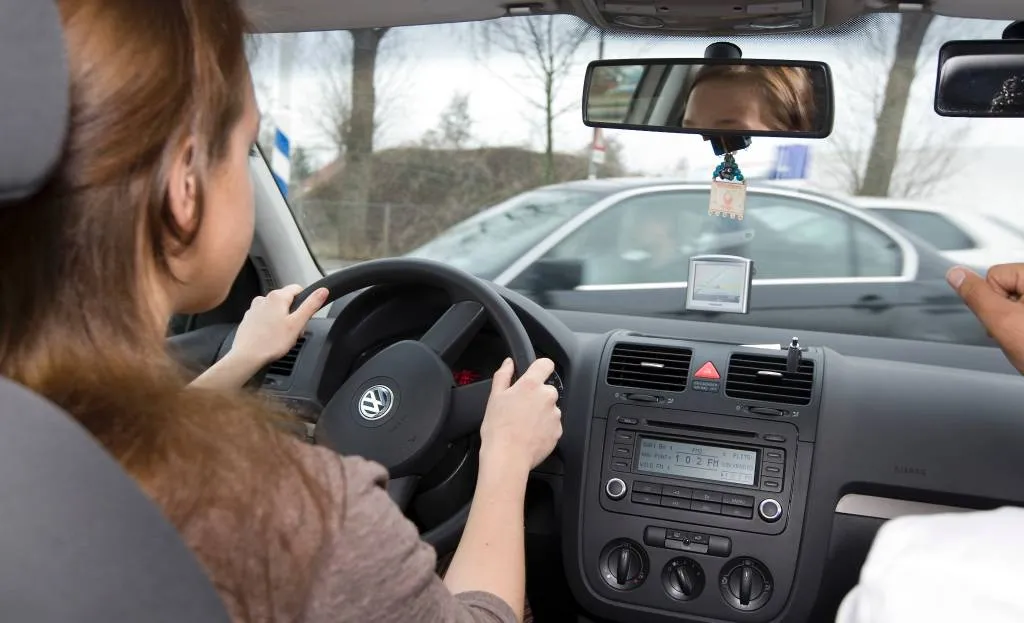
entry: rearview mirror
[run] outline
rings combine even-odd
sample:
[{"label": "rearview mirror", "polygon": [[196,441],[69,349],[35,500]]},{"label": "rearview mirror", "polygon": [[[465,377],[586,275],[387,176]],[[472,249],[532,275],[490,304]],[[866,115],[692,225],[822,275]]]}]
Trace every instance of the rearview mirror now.
[{"label": "rearview mirror", "polygon": [[990,40],[986,41],[952,41],[943,45],[939,52],[938,75],[936,85],[935,110],[938,115],[950,117],[993,117],[1016,118],[1024,117],[1024,40]]},{"label": "rearview mirror", "polygon": [[584,90],[583,114],[585,125],[596,127],[722,136],[765,136],[807,138],[825,138],[831,133],[833,122],[833,93],[830,69],[826,64],[818,62],[741,59],[644,59],[597,61],[589,65]]}]

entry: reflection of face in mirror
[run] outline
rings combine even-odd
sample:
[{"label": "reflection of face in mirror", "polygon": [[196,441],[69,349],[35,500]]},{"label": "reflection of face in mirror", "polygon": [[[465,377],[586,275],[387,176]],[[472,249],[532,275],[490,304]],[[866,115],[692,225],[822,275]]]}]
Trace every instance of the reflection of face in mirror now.
[{"label": "reflection of face in mirror", "polygon": [[1003,115],[1024,115],[1024,77],[1020,76],[1012,76],[1003,82],[1000,90],[992,100],[990,112]]},{"label": "reflection of face in mirror", "polygon": [[788,132],[810,132],[814,130],[815,108],[815,94],[809,71],[802,67],[722,65],[703,67],[698,73],[690,92],[681,125],[686,128]]}]

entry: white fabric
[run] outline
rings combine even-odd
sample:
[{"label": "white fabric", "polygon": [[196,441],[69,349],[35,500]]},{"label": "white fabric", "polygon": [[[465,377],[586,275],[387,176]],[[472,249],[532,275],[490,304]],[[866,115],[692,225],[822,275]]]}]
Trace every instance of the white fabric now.
[{"label": "white fabric", "polygon": [[879,532],[860,575],[860,584],[844,599],[835,623],[962,623],[970,621],[989,623],[1024,622],[1024,509],[1007,507],[994,511],[903,517],[887,522]]}]

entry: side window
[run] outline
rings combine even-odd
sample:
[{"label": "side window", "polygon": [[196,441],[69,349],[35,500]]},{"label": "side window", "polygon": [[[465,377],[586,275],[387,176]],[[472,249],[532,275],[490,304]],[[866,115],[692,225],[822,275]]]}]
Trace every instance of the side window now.
[{"label": "side window", "polygon": [[686,281],[690,256],[697,254],[702,230],[708,220],[706,193],[670,191],[646,194],[625,199],[591,219],[551,249],[541,260],[577,260],[582,266],[582,285],[617,285],[680,282]]},{"label": "side window", "polygon": [[742,222],[747,229],[746,253],[736,253],[754,259],[757,279],[841,278],[858,276],[853,247],[852,220],[845,212],[809,201],[764,193],[751,192],[747,200],[747,216]]},{"label": "side window", "polygon": [[857,269],[857,276],[868,277],[889,277],[901,275],[903,270],[903,254],[897,242],[881,231],[869,224],[861,221],[856,221],[854,227],[854,244],[855,262]]}]

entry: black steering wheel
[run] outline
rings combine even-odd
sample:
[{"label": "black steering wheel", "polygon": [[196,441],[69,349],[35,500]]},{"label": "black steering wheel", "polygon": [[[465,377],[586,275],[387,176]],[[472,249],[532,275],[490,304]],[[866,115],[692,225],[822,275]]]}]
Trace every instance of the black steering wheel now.
[{"label": "black steering wheel", "polygon": [[[480,429],[491,385],[483,382],[456,389],[451,367],[489,318],[510,351],[517,373],[523,372],[535,360],[535,352],[525,328],[508,303],[487,282],[447,265],[423,259],[396,258],[364,262],[331,274],[305,289],[293,301],[293,310],[320,287],[329,289],[328,303],[355,291],[377,285],[427,285],[445,290],[454,303],[420,339],[401,341],[380,351],[352,373],[326,405],[315,428],[315,442],[342,454],[357,454],[386,466],[391,476],[389,491],[401,508],[406,509],[420,479],[439,463],[450,443]],[[422,535],[424,540],[435,545],[461,533],[468,515],[468,504],[460,512]]]}]

